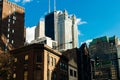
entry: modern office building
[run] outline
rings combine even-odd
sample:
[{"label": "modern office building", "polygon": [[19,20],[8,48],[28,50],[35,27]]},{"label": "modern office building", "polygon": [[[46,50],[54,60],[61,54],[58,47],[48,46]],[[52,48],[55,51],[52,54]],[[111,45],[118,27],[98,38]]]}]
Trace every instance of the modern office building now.
[{"label": "modern office building", "polygon": [[8,1],[9,0],[0,0],[0,49],[3,50],[9,50],[20,47],[24,45],[25,38],[24,33],[24,8],[17,5],[13,3]]},{"label": "modern office building", "polygon": [[119,72],[118,57],[118,51],[116,46],[118,45],[119,41],[118,37],[114,36],[112,37],[102,36],[104,37],[97,38],[92,40],[92,41],[89,46],[89,50],[91,55],[91,58],[95,60],[96,68],[95,75],[97,79],[99,78],[100,80],[105,79],[115,80],[119,80],[120,79],[119,74],[118,70]]},{"label": "modern office building", "polygon": [[38,25],[35,29],[35,39],[40,38],[45,36],[45,32],[44,21],[39,21]]},{"label": "modern office building", "polygon": [[13,76],[11,80],[68,80],[68,59],[59,52],[53,49],[46,45],[42,44],[33,44],[26,46],[16,49],[15,49],[9,52],[14,56],[13,70]]},{"label": "modern office building", "polygon": [[117,45],[117,56],[118,64],[119,76],[119,80],[120,78],[120,45]]},{"label": "modern office building", "polygon": [[39,44],[45,44],[52,48],[53,49],[57,49],[57,42],[48,37],[40,37],[42,38],[38,38],[32,41],[31,42],[30,44],[38,43]]},{"label": "modern office building", "polygon": [[57,11],[53,11],[55,12],[48,13],[45,17],[45,36],[49,36],[48,37],[52,38],[52,40],[57,40],[57,25],[58,19],[57,21],[58,17],[57,19],[58,16]]},{"label": "modern office building", "polygon": [[[70,14],[69,16],[66,10],[62,11],[55,11],[50,13],[45,16],[45,35],[52,38],[54,40],[58,42],[59,50],[65,50],[77,47],[78,41],[78,33],[77,26],[77,22],[76,22],[77,20],[75,16],[75,15],[70,16]],[[68,42],[72,42],[71,44]]]}]

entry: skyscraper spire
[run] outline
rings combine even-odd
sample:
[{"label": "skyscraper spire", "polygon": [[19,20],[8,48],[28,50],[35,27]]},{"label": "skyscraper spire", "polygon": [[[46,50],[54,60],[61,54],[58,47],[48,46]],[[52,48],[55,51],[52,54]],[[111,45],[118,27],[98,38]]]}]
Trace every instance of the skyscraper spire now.
[{"label": "skyscraper spire", "polygon": [[54,11],[56,11],[56,0],[54,0]]},{"label": "skyscraper spire", "polygon": [[48,0],[48,13],[50,13],[50,0]]}]

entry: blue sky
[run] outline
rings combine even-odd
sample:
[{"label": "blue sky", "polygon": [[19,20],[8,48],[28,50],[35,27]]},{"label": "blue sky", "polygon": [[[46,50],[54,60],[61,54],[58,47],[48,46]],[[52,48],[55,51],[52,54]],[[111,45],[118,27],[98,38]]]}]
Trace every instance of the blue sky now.
[{"label": "blue sky", "polygon": [[[79,32],[80,32],[79,37],[79,41],[80,43],[85,41],[90,40],[97,37],[105,36],[113,36],[115,35],[119,37],[120,39],[120,0],[56,0],[56,5],[57,10],[62,10],[66,9],[67,10],[69,14],[75,14],[78,19],[81,19],[81,22],[87,22],[84,24],[82,24],[78,26]],[[31,27],[36,26],[41,18],[44,18],[45,14],[47,14],[48,10],[48,0],[9,0],[12,1],[19,5],[24,7],[25,9],[25,26],[27,27]],[[51,11],[53,11],[53,1],[55,0],[51,0]]]}]

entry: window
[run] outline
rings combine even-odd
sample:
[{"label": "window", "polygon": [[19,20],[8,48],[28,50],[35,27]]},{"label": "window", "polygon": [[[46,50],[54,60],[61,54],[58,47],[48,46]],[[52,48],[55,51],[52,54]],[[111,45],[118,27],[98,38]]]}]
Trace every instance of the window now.
[{"label": "window", "polygon": [[14,29],[13,28],[12,33],[14,33]]},{"label": "window", "polygon": [[8,22],[8,27],[10,27],[10,24]]},{"label": "window", "polygon": [[63,64],[64,63],[60,62],[60,69],[63,69]]},{"label": "window", "polygon": [[0,8],[0,13],[2,10],[0,6]]},{"label": "window", "polygon": [[28,60],[29,56],[27,55],[25,55],[25,60]]},{"label": "window", "polygon": [[24,74],[24,80],[28,80],[28,71],[25,71]]},{"label": "window", "polygon": [[13,76],[14,80],[16,77],[16,73],[14,73]]},{"label": "window", "polygon": [[17,58],[14,58],[14,62],[17,62]]},{"label": "window", "polygon": [[15,24],[15,20],[13,20],[13,24]]},{"label": "window", "polygon": [[54,66],[56,66],[56,58],[54,58]]},{"label": "window", "polygon": [[11,15],[9,15],[9,18],[11,18]]},{"label": "window", "polygon": [[10,30],[10,28],[8,28],[8,33]]},{"label": "window", "polygon": [[16,20],[16,18],[17,17],[13,16],[13,20]]},{"label": "window", "polygon": [[51,80],[57,80],[57,74],[54,70],[52,77],[53,75],[53,79]]},{"label": "window", "polygon": [[41,63],[42,61],[42,55],[37,55],[37,63]]},{"label": "window", "polygon": [[11,13],[10,9],[9,12],[10,13]]},{"label": "window", "polygon": [[16,11],[16,8],[14,8],[14,11]]},{"label": "window", "polygon": [[60,62],[60,69],[62,65],[62,62]]},{"label": "window", "polygon": [[[48,55],[47,59],[48,58],[48,64],[50,64],[50,58],[49,55]],[[49,53],[48,53],[49,54]]]},{"label": "window", "polygon": [[73,76],[73,71],[74,70],[70,69],[70,76]]},{"label": "window", "polygon": [[14,40],[12,40],[11,42],[13,45],[14,41]]},{"label": "window", "polygon": [[29,56],[27,55],[25,55],[24,58],[24,65],[27,65],[28,63]]},{"label": "window", "polygon": [[53,67],[53,57],[51,57],[51,63]]},{"label": "window", "polygon": [[7,36],[9,39],[9,34]]},{"label": "window", "polygon": [[7,42],[9,42],[9,39],[7,39]]},{"label": "window", "polygon": [[10,19],[8,19],[8,22],[10,22]]},{"label": "window", "polygon": [[42,79],[41,75],[42,77],[42,71],[40,70],[36,70],[36,80],[42,80]]},{"label": "window", "polygon": [[76,71],[74,71],[74,77],[76,77]]}]

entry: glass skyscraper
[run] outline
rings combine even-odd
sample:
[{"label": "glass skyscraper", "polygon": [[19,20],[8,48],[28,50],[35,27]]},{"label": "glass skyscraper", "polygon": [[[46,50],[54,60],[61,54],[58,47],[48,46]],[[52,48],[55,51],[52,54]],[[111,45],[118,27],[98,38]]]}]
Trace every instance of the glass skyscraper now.
[{"label": "glass skyscraper", "polygon": [[63,11],[56,11],[52,12],[45,16],[45,35],[52,38],[52,39],[57,41],[58,43],[57,49],[60,50],[65,50],[77,47],[78,41],[78,35],[77,22],[76,22],[77,20],[75,16],[76,15],[68,15],[67,11],[65,10]]}]

